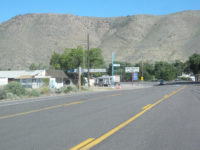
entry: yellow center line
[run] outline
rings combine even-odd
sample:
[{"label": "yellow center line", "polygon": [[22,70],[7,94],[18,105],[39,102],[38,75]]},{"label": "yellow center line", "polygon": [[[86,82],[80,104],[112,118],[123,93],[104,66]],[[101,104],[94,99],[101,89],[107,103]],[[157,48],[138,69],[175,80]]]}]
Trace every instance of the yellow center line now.
[{"label": "yellow center line", "polygon": [[122,94],[113,94],[115,95],[110,95],[113,96],[118,96]]},{"label": "yellow center line", "polygon": [[118,131],[122,128],[124,127],[133,121],[137,118],[139,117],[147,111],[161,102],[171,96],[184,89],[187,86],[183,86],[183,87],[173,92],[167,96],[164,96],[164,97],[160,99],[156,102],[154,104],[150,105],[145,109],[129,119],[123,123],[114,128],[103,135],[97,138],[93,141],[80,149],[81,150],[88,150],[95,146],[96,145],[100,143],[107,138]]},{"label": "yellow center line", "polygon": [[143,109],[143,110],[149,107],[150,106],[152,105],[150,104],[147,105],[141,108]]},{"label": "yellow center line", "polygon": [[82,103],[85,101],[79,101],[75,102],[63,104],[51,106],[42,108],[29,111],[20,113],[13,114],[2,116],[0,116],[0,120],[3,119],[5,119],[15,117],[29,114],[42,111],[53,109],[61,107],[68,106],[76,104]]},{"label": "yellow center line", "polygon": [[77,145],[70,149],[71,150],[78,150],[82,147],[88,144],[94,140],[94,138],[90,138]]},{"label": "yellow center line", "polygon": [[85,102],[83,101],[84,100],[80,101],[69,103],[63,104],[63,106],[68,106],[78,104]]}]

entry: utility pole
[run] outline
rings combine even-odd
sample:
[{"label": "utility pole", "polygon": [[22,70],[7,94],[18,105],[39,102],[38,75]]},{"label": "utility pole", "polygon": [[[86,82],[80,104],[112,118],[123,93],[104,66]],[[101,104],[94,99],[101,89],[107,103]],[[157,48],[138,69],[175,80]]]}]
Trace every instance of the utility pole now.
[{"label": "utility pole", "polygon": [[[85,50],[83,53],[83,66],[82,67],[84,71],[85,68]],[[85,85],[85,75],[83,71],[83,77],[84,87]]]},{"label": "utility pole", "polygon": [[88,64],[88,72],[87,76],[88,82],[87,84],[89,85],[87,85],[89,88],[90,84],[90,58],[89,45],[89,32],[87,35],[87,44],[88,56],[88,60],[87,58]]},{"label": "utility pole", "polygon": [[141,80],[143,81],[144,80],[143,73],[143,54],[142,57],[142,73]]},{"label": "utility pole", "polygon": [[114,53],[112,51],[112,87],[114,87]]},{"label": "utility pole", "polygon": [[79,76],[78,82],[78,87],[80,92],[81,88],[81,67],[79,65],[78,72],[78,78]]}]

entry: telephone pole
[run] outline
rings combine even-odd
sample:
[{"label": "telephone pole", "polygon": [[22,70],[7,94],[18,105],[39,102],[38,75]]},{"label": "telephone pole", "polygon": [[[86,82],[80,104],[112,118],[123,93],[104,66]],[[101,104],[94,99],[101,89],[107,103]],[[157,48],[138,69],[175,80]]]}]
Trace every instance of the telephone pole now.
[{"label": "telephone pole", "polygon": [[112,87],[114,87],[114,53],[112,51]]},{"label": "telephone pole", "polygon": [[88,72],[87,76],[88,82],[88,88],[90,85],[90,58],[89,45],[89,32],[87,35],[87,43],[88,57],[87,61],[88,63]]},{"label": "telephone pole", "polygon": [[143,54],[142,57],[142,73],[141,80],[143,81],[144,80],[143,73]]}]

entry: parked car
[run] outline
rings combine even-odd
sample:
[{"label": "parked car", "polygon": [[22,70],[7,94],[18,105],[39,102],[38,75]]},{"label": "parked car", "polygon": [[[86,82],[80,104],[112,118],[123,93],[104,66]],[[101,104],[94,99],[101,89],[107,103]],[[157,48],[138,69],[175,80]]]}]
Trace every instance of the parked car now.
[{"label": "parked car", "polygon": [[164,81],[165,80],[161,79],[159,85],[164,85]]}]

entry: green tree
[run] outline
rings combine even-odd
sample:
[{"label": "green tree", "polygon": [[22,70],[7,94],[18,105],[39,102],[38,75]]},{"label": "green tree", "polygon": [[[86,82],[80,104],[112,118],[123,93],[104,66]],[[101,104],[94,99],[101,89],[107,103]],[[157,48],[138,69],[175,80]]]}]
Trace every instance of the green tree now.
[{"label": "green tree", "polygon": [[101,68],[105,67],[105,64],[101,49],[99,48],[94,48],[90,49],[90,68]]},{"label": "green tree", "polygon": [[189,57],[189,67],[191,71],[192,71],[195,76],[195,81],[198,81],[199,80],[198,77],[200,73],[200,54],[195,54],[197,53],[193,54],[193,55]]},{"label": "green tree", "polygon": [[182,75],[183,71],[184,72],[186,64],[180,61],[181,60],[177,60],[172,64],[176,69],[176,76],[178,76]]},{"label": "green tree", "polygon": [[[87,68],[88,65],[87,61],[88,51],[83,49],[81,46],[76,47],[78,48],[67,48],[62,54],[54,53],[51,58],[50,61],[50,65],[55,69],[61,69],[65,72],[67,72],[67,70],[77,69],[80,65],[83,68]],[[101,49],[97,48],[94,48],[90,49],[90,68],[104,68],[105,65],[104,60]],[[70,74],[69,76],[73,77],[71,78],[76,78],[76,75]],[[102,73],[97,73],[93,75],[96,76],[102,75],[100,74]]]},{"label": "green tree", "polygon": [[155,77],[158,79],[163,79],[167,81],[174,80],[176,77],[176,69],[173,65],[166,62],[160,61],[161,62],[156,62],[155,65]]},{"label": "green tree", "polygon": [[[153,64],[147,63],[149,62],[144,62],[143,65],[143,76],[145,81],[150,81],[154,79],[154,68]],[[140,67],[140,71],[138,76],[139,76],[140,79],[142,75],[142,62],[139,63],[134,66],[139,67]]]},{"label": "green tree", "polygon": [[55,69],[61,69],[60,60],[60,55],[58,53],[54,52],[52,56],[51,55],[50,65]]},{"label": "green tree", "polygon": [[68,49],[70,48],[65,49],[65,51],[61,54],[59,54],[55,52],[54,53],[51,58],[50,61],[50,65],[55,69],[61,69],[65,71],[66,73],[66,71],[71,69],[75,69],[82,65],[83,63],[83,57],[85,52],[84,51],[82,47],[80,46],[79,46],[76,48]]}]

